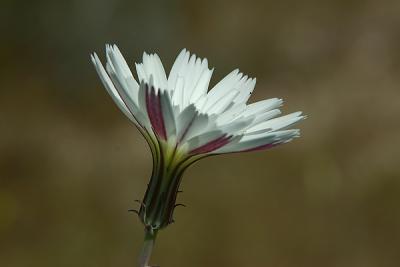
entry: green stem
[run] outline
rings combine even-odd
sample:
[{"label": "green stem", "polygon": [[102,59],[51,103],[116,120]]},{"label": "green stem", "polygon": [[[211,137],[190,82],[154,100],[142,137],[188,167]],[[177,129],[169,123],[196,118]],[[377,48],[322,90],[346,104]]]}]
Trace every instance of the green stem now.
[{"label": "green stem", "polygon": [[151,256],[155,241],[157,233],[157,230],[153,229],[149,227],[145,227],[145,236],[143,246],[141,252],[139,256],[139,267],[146,267],[150,266],[148,264]]}]

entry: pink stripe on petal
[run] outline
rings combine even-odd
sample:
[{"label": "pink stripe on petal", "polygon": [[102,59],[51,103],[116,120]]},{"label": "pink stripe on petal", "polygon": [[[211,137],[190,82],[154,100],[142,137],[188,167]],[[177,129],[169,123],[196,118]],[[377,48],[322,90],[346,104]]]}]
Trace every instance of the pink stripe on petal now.
[{"label": "pink stripe on petal", "polygon": [[178,143],[180,143],[186,135],[188,131],[192,125],[195,119],[197,114],[195,114],[189,123],[186,127],[184,131],[183,132],[183,133],[179,139]]},{"label": "pink stripe on petal", "polygon": [[147,86],[146,84],[146,107],[149,118],[150,121],[153,129],[158,136],[165,140],[167,139],[166,130],[162,113],[161,103],[160,99],[161,95],[160,93],[156,94],[154,87],[149,88],[148,84]]},{"label": "pink stripe on petal", "polygon": [[237,152],[244,152],[257,151],[269,149],[274,147],[280,144],[281,143],[271,143],[263,145],[248,149],[240,151]]},{"label": "pink stripe on petal", "polygon": [[228,136],[224,135],[207,143],[201,146],[190,151],[190,154],[202,154],[211,152],[216,150],[228,144],[232,136]]}]

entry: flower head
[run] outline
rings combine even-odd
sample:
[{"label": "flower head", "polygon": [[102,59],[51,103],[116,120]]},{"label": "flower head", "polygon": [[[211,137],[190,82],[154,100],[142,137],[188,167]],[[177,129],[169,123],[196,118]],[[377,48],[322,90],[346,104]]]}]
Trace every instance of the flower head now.
[{"label": "flower head", "polygon": [[282,99],[274,98],[247,104],[257,81],[241,73],[236,69],[215,85],[212,89],[208,90],[213,69],[209,69],[207,59],[201,59],[183,49],[176,59],[168,76],[157,54],[143,54],[143,62],[136,65],[138,82],[134,77],[127,63],[116,45],[106,45],[106,68],[104,68],[96,53],[92,54],[92,61],[107,91],[121,110],[136,126],[148,143],[153,155],[153,173],[139,212],[142,222],[153,229],[160,229],[171,223],[176,197],[183,172],[188,166],[199,159],[211,155],[267,149],[290,141],[299,135],[299,130],[287,128],[305,117],[299,112],[279,117],[281,113],[278,108],[282,105]]}]

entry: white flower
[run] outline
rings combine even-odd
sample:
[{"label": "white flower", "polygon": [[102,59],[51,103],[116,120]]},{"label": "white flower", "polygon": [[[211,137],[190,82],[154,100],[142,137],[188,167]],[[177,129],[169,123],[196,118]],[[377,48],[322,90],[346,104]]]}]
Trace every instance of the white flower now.
[{"label": "white flower", "polygon": [[[201,59],[183,49],[176,59],[168,76],[157,54],[143,54],[143,63],[135,64],[139,83],[134,77],[128,65],[116,45],[106,45],[106,70],[95,53],[90,57],[106,89],[121,110],[137,127],[146,139],[152,151],[154,162],[153,177],[141,206],[140,217],[145,224],[155,229],[162,228],[172,221],[173,208],[182,173],[193,162],[208,155],[259,150],[273,147],[280,144],[286,143],[299,136],[299,129],[286,129],[303,118],[301,111],[279,117],[281,113],[278,108],[282,105],[282,99],[274,98],[249,104],[247,103],[255,87],[256,79],[243,74],[236,69],[215,85],[212,89],[208,90],[213,69],[209,69],[207,59]],[[161,179],[171,181],[166,188],[151,184]],[[160,207],[158,202],[168,202],[165,207]],[[172,196],[160,196],[162,191]]]}]

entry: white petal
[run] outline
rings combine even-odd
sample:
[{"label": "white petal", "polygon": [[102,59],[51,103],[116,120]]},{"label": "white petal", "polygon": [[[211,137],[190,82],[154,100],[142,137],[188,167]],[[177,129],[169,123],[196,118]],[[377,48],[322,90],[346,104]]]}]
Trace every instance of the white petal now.
[{"label": "white petal", "polygon": [[218,127],[220,129],[224,132],[230,135],[239,135],[243,134],[246,128],[253,122],[254,118],[255,117],[248,117],[244,118],[242,117],[228,124],[223,125]]},{"label": "white petal", "polygon": [[92,63],[93,63],[100,78],[106,90],[120,109],[130,120],[136,124],[137,124],[136,120],[134,118],[119,95],[112,82],[105,70],[96,53],[94,53],[91,57]]},{"label": "white petal", "polygon": [[246,104],[242,103],[242,104],[235,105],[235,106],[219,115],[216,121],[218,125],[221,125],[226,124],[236,119],[240,116],[241,117],[245,117],[242,115],[243,111],[247,108]]},{"label": "white petal", "polygon": [[160,98],[164,123],[167,135],[167,137],[171,137],[176,135],[176,125],[174,112],[170,98],[169,93],[166,91],[160,91]]},{"label": "white petal", "polygon": [[199,111],[202,111],[203,110],[207,100],[207,96],[205,94],[201,96],[200,97],[200,98],[194,102],[194,104]]},{"label": "white petal", "polygon": [[148,120],[147,117],[137,105],[134,97],[130,90],[128,89],[126,84],[116,72],[110,62],[107,62],[107,70],[109,74],[111,79],[113,82],[118,93],[128,109],[140,125],[148,129],[150,129],[150,125]]},{"label": "white petal", "polygon": [[185,50],[187,49],[183,49],[178,56],[173,65],[171,69],[170,73],[168,77],[168,88],[171,92],[172,91],[175,89],[178,77],[178,75],[181,70],[183,65],[187,63],[190,55],[188,54],[190,53]]},{"label": "white petal", "polygon": [[153,77],[153,81],[154,87],[158,89],[167,90],[167,80],[165,71],[161,61],[158,55],[156,54],[151,54],[143,53],[143,63],[141,64],[137,64],[136,66],[138,74],[140,80],[145,80],[147,84],[148,83],[151,76]]},{"label": "white petal", "polygon": [[217,131],[208,132],[204,133],[192,138],[187,141],[189,151],[195,150],[195,149],[203,146],[213,141],[213,140],[217,140],[217,139],[222,137],[226,134],[221,131],[217,130]]},{"label": "white petal", "polygon": [[[132,73],[126,61],[123,56],[118,47],[114,44],[112,47],[114,53],[119,65],[120,65],[125,77],[133,77]],[[136,82],[137,86],[139,85]]]},{"label": "white petal", "polygon": [[300,120],[304,119],[304,116],[301,116],[301,112],[296,112],[284,116],[269,120],[258,124],[248,129],[246,132],[250,132],[249,133],[262,130],[273,131],[275,131],[289,126],[295,123]]},{"label": "white petal", "polygon": [[270,110],[277,108],[281,106],[283,102],[282,99],[274,98],[270,99],[268,99],[256,102],[248,105],[246,109],[242,114],[244,116],[249,116],[263,113]]},{"label": "white petal", "polygon": [[[195,103],[201,96],[207,92],[208,86],[212,73],[212,71],[208,69],[208,62],[206,59],[202,60],[194,55],[194,54],[190,56],[190,53],[184,49],[181,52],[174,63],[168,78],[168,90],[173,91],[175,96],[177,90],[179,91],[179,96],[174,97],[174,103],[179,103],[181,110],[190,104]],[[175,100],[180,99],[180,102]]]},{"label": "white petal", "polygon": [[146,73],[145,71],[142,63],[135,63],[136,69],[136,70],[138,77],[139,83],[144,82],[148,82],[148,78]]},{"label": "white petal", "polygon": [[[196,85],[191,96],[190,103],[194,103],[198,101],[201,97],[207,94],[207,92],[212,75],[214,69],[209,70],[206,65],[203,64],[203,69],[201,74],[200,75]],[[206,58],[203,61],[207,62]]]},{"label": "white petal", "polygon": [[232,142],[214,152],[217,153],[228,153],[235,152],[248,151],[260,149],[264,147],[267,148],[270,146],[274,146],[279,144],[288,142],[295,138],[299,136],[299,130],[293,129],[294,130],[278,131],[279,132],[266,133],[255,136],[244,136],[238,142],[234,143]]},{"label": "white petal", "polygon": [[261,123],[269,120],[281,114],[281,111],[278,109],[273,109],[275,110],[271,110],[264,113],[259,113],[255,115],[255,119],[254,120],[250,126],[251,127]]},{"label": "white petal", "polygon": [[[206,112],[210,114],[223,112],[228,108],[226,107],[230,106],[235,98],[239,93],[239,91],[235,90],[231,90],[224,95],[222,95],[218,98],[212,99],[212,101],[207,101],[207,104],[205,105],[204,112]],[[211,102],[214,103],[211,105],[207,105]]]},{"label": "white petal", "polygon": [[253,79],[249,79],[239,87],[240,93],[235,99],[235,102],[238,103],[246,103],[249,99],[254,90],[254,89],[256,85],[256,80],[255,78]]},{"label": "white petal", "polygon": [[242,78],[241,82],[237,87],[239,88],[237,88],[240,92],[240,94],[235,98],[235,102],[240,104],[241,103],[246,103],[250,97],[255,87],[256,83],[256,79],[247,79],[247,76],[246,76]]},{"label": "white petal", "polygon": [[209,117],[205,114],[199,114],[197,112],[195,116],[188,126],[187,130],[185,134],[181,139],[181,142],[184,142],[196,136],[203,134],[207,129],[207,127],[209,123]]},{"label": "white petal", "polygon": [[179,114],[176,120],[177,132],[178,141],[179,140],[181,140],[184,134],[185,135],[187,131],[187,130],[194,119],[197,113],[197,111],[194,105],[189,105]]},{"label": "white petal", "polygon": [[133,100],[137,106],[138,84],[134,79],[130,71],[128,71],[129,68],[126,63],[119,51],[118,48],[108,45],[106,47],[107,64],[106,62],[107,71],[109,72],[110,76],[115,76],[110,78],[114,81],[114,85],[117,80],[118,83],[126,92]]},{"label": "white petal", "polygon": [[235,86],[240,80],[242,76],[242,72],[240,74],[238,68],[230,73],[225,77],[210,90],[207,95],[208,99],[204,109],[207,110],[212,106],[214,106],[215,102],[225,95],[226,95],[235,88]]},{"label": "white petal", "polygon": [[182,77],[178,77],[176,81],[175,89],[172,92],[172,100],[173,104],[179,107],[181,111],[183,109],[184,95],[184,78]]}]

